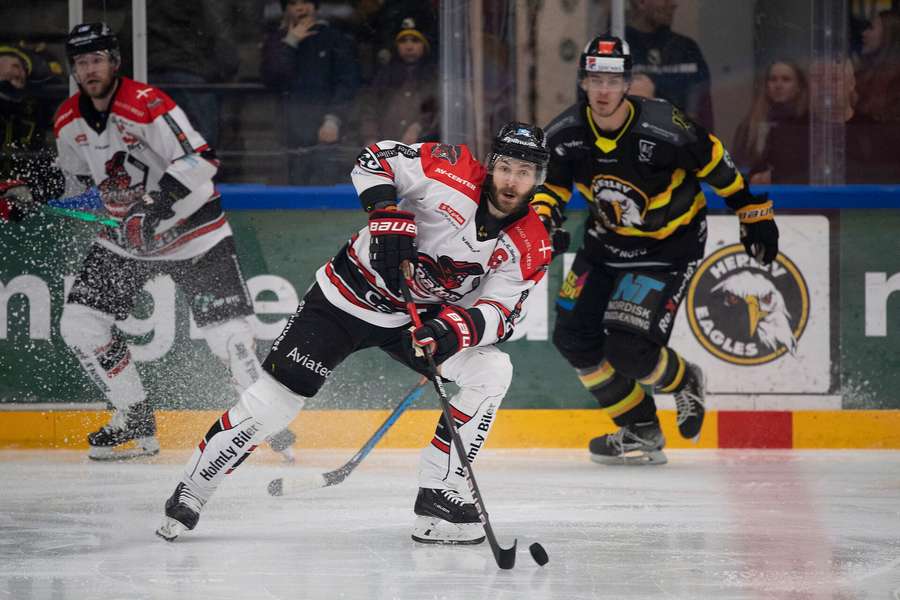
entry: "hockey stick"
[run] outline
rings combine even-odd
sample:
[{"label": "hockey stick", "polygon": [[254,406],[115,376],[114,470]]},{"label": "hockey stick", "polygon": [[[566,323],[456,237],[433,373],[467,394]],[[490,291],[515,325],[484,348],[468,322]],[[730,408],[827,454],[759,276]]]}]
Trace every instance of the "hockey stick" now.
[{"label": "hockey stick", "polygon": [[268,485],[268,493],[273,496],[293,495],[301,492],[339,484],[346,479],[371,451],[407,408],[413,404],[423,393],[428,382],[423,376],[407,393],[402,400],[388,417],[351,459],[337,469],[331,471],[304,476],[289,476],[273,479]]},{"label": "hockey stick", "polygon": [[88,222],[95,222],[112,227],[119,227],[120,221],[111,218],[105,217],[89,212],[71,209],[63,208],[46,204],[41,207],[42,212],[53,215],[75,219]]},{"label": "hockey stick", "polygon": [[[500,546],[493,531],[483,499],[474,476],[473,470],[463,449],[463,445],[453,418],[448,398],[441,377],[438,373],[430,348],[426,347],[424,351],[428,364],[430,378],[439,396],[444,419],[451,435],[453,445],[456,449],[457,455],[464,470],[466,479],[487,538],[498,566],[502,569],[512,569],[515,564],[517,539],[510,548],[504,548]],[[411,295],[409,283],[413,275],[411,262],[405,261],[401,266],[403,277],[400,282],[401,289],[408,313],[415,327],[421,327],[422,323]]]}]

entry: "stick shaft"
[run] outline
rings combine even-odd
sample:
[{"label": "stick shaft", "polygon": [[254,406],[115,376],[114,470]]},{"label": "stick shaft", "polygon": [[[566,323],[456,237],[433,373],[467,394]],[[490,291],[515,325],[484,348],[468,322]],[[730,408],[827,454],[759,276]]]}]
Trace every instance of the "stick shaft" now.
[{"label": "stick shaft", "polygon": [[94,222],[113,227],[118,227],[121,223],[114,219],[100,216],[90,212],[64,208],[48,205],[44,205],[40,208],[43,212],[57,216],[71,218],[88,222]]}]

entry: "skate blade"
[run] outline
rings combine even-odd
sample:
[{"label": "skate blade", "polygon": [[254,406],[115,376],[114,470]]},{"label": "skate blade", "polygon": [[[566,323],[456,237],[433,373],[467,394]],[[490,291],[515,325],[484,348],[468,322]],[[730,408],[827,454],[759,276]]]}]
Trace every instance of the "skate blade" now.
[{"label": "skate blade", "polygon": [[135,458],[158,455],[160,448],[158,440],[154,437],[148,438],[141,438],[132,442],[127,445],[122,445],[114,447],[107,447],[91,446],[89,450],[88,457],[93,460],[98,461],[108,461],[129,460]]},{"label": "skate blade", "polygon": [[180,535],[186,531],[188,531],[188,528],[178,521],[169,517],[165,517],[163,524],[155,531],[156,535],[169,542],[173,541]]},{"label": "skate blade", "polygon": [[455,545],[476,545],[482,543],[485,539],[481,523],[452,523],[438,519],[418,515],[411,538],[415,541],[424,544]]},{"label": "skate blade", "polygon": [[611,456],[590,454],[590,459],[594,462],[600,464],[617,466],[620,465],[637,466],[646,465],[662,465],[668,462],[667,455],[661,450],[655,451]]}]

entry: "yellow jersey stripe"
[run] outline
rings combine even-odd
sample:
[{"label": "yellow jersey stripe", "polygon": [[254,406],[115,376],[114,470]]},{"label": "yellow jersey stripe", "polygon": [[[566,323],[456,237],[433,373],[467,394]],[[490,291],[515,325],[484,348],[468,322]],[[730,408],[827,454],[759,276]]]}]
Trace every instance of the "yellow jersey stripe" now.
[{"label": "yellow jersey stripe", "polygon": [[699,178],[703,178],[711,172],[718,164],[722,159],[724,155],[724,148],[720,140],[710,133],[709,137],[713,143],[712,154],[711,161],[696,173]]},{"label": "yellow jersey stripe", "polygon": [[634,107],[629,101],[625,100],[629,109],[629,113],[626,121],[616,137],[611,139],[603,136],[601,134],[592,118],[592,112],[590,106],[586,106],[586,112],[587,120],[595,137],[595,145],[605,153],[609,153],[617,147],[617,143],[629,128],[630,124],[634,117],[635,113]]},{"label": "yellow jersey stripe", "polygon": [[671,182],[667,189],[651,198],[647,210],[648,211],[660,208],[668,204],[671,200],[673,190],[682,184],[687,173],[682,169],[676,169],[673,173]]},{"label": "yellow jersey stripe", "polygon": [[659,229],[651,231],[646,231],[631,227],[618,227],[614,228],[615,233],[625,236],[638,237],[647,237],[655,239],[663,239],[671,235],[674,230],[681,226],[691,222],[693,219],[706,205],[705,197],[702,192],[698,192],[694,197],[694,201],[689,210],[677,217],[669,221],[666,225]]},{"label": "yellow jersey stripe", "polygon": [[572,193],[571,190],[563,187],[547,183],[545,183],[544,186],[555,194],[561,199],[563,203],[567,203],[571,197]]},{"label": "yellow jersey stripe", "polygon": [[660,393],[669,393],[678,387],[682,382],[685,372],[685,363],[682,357],[676,354],[678,362],[678,368],[675,376],[672,382],[668,385],[660,389]]},{"label": "yellow jersey stripe", "polygon": [[716,186],[712,186],[719,196],[724,197],[729,197],[744,187],[744,181],[742,175],[738,172],[737,172],[734,180],[727,186],[723,188],[717,188]]},{"label": "yellow jersey stripe", "polygon": [[655,386],[659,380],[664,375],[668,361],[668,352],[665,348],[661,349],[659,359],[657,364],[653,371],[646,377],[639,380],[640,383],[651,386]]},{"label": "yellow jersey stripe", "polygon": [[600,386],[606,382],[614,376],[615,372],[609,362],[605,361],[594,371],[586,374],[580,374],[579,378],[583,386],[589,390]]}]

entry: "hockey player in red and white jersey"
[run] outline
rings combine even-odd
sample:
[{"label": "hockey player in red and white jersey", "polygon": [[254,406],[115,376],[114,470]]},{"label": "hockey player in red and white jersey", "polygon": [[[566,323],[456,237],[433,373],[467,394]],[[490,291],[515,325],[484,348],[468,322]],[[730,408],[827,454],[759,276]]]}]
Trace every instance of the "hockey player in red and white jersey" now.
[{"label": "hockey player in red and white jersey", "polygon": [[[156,533],[170,541],[197,524],[200,510],[224,477],[247,457],[261,438],[289,422],[349,354],[375,346],[423,375],[429,373],[421,348],[429,345],[442,377],[460,386],[450,403],[466,455],[473,461],[486,439],[512,378],[512,364],[496,344],[508,338],[523,315],[528,294],[545,273],[553,252],[546,230],[528,202],[544,178],[549,157],[542,129],[514,122],[500,129],[485,165],[475,160],[466,146],[431,143],[406,145],[393,141],[380,142],[362,150],[351,177],[370,222],[316,273],[316,281],[263,362],[263,376],[243,393],[237,405],[224,413],[201,441],[165,507],[165,520]],[[413,536],[416,542],[475,544],[485,539],[475,506],[467,496],[465,478],[442,418],[431,441],[421,454]],[[416,264],[410,290],[424,321],[420,327],[412,328],[400,290],[400,266],[405,260]]]},{"label": "hockey player in red and white jersey", "polygon": [[[118,75],[120,57],[117,38],[105,23],[78,24],[67,37],[66,51],[71,71],[80,89],[59,107],[54,124],[58,150],[58,164],[66,179],[66,196],[73,196],[94,185],[99,191],[100,209],[122,222],[120,227],[104,227],[89,250],[67,298],[60,324],[61,335],[77,356],[87,374],[102,390],[116,410],[110,423],[88,436],[91,459],[106,460],[156,454],[159,449],[154,416],[125,339],[114,324],[128,316],[143,285],[154,276],[168,273],[189,297],[192,313],[211,350],[229,367],[236,388],[241,392],[259,377],[260,369],[248,316],[253,313],[252,302],[238,264],[232,233],[212,180],[219,167],[213,152],[180,109],[165,93],[151,86]],[[292,433],[282,431],[274,445],[289,458]]]}]

